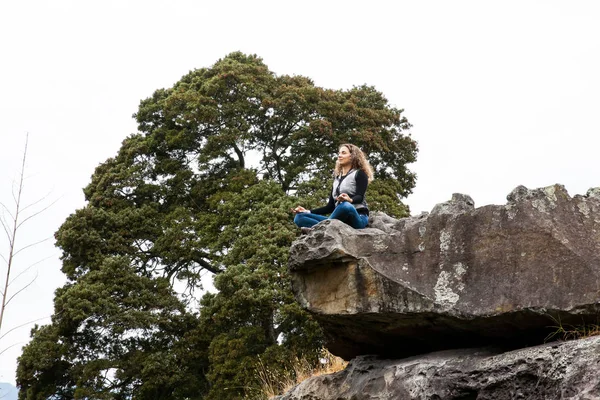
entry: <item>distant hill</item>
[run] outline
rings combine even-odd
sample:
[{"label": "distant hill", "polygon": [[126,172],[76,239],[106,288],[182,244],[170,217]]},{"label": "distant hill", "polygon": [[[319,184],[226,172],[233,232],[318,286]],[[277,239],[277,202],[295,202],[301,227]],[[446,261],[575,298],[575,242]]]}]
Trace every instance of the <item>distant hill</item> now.
[{"label": "distant hill", "polygon": [[7,383],[4,383],[0,382],[0,400],[17,400],[18,396],[18,391],[16,387],[11,384]]}]

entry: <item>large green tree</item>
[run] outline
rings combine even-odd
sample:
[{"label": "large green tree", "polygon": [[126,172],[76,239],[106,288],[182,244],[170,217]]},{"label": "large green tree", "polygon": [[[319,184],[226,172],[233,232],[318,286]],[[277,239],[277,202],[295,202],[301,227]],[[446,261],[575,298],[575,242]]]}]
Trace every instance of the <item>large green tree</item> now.
[{"label": "large green tree", "polygon": [[[142,102],[136,115],[140,132],[127,138],[116,156],[99,165],[85,190],[87,205],[70,216],[56,233],[57,244],[63,251],[63,271],[70,281],[57,292],[52,325],[36,328],[19,361],[17,381],[24,399],[69,398],[193,398],[230,399],[255,396],[260,390],[254,369],[259,362],[273,369],[286,369],[285,360],[301,355],[316,362],[322,342],[318,325],[294,303],[286,269],[289,246],[298,233],[288,210],[297,203],[313,207],[326,201],[337,147],[344,142],[355,143],[368,153],[376,178],[368,190],[370,208],[403,217],[408,211],[399,200],[413,189],[415,178],[406,165],[415,160],[417,145],[405,132],[410,126],[402,111],[391,106],[382,94],[368,85],[345,90],[317,88],[309,78],[273,74],[259,57],[234,52],[208,68],[191,71],[170,89],[161,89]],[[197,305],[201,276],[211,273],[218,292],[205,294]]]}]

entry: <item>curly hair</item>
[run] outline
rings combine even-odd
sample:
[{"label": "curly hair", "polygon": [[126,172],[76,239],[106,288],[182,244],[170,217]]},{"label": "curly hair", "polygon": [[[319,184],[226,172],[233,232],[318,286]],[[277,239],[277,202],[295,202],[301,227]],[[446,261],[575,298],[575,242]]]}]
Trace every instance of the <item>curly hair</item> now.
[{"label": "curly hair", "polygon": [[[373,169],[366,158],[365,154],[362,152],[360,148],[355,145],[346,143],[339,146],[339,148],[345,147],[349,150],[351,157],[352,162],[351,167],[353,169],[359,169],[363,171],[368,176],[368,181],[371,182],[374,178],[374,174]],[[342,169],[337,160],[334,171],[334,177],[342,175]]]}]

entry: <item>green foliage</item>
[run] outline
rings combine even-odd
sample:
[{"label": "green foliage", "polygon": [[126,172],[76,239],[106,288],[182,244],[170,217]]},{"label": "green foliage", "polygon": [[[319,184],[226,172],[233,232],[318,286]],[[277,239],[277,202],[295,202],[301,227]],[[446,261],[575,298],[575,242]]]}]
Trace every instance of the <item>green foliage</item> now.
[{"label": "green foliage", "polygon": [[46,398],[54,393],[65,398],[149,398],[171,398],[172,394],[184,392],[186,396],[197,393],[206,382],[202,382],[201,364],[190,363],[206,359],[206,353],[197,355],[195,351],[206,351],[208,343],[197,345],[185,340],[185,333],[197,326],[197,318],[187,313],[165,279],[153,279],[141,276],[131,267],[128,258],[106,258],[101,267],[85,275],[75,284],[68,284],[57,291],[52,325],[33,329],[31,343],[25,347],[19,361],[17,374],[21,388],[20,397],[28,399]]},{"label": "green foliage", "polygon": [[201,318],[204,326],[211,330],[214,337],[210,349],[210,371],[208,377],[213,385],[207,398],[214,399],[238,398],[250,392],[260,390],[260,384],[253,371],[259,355],[281,353],[289,356],[315,352],[322,344],[319,326],[303,312],[294,300],[290,289],[287,269],[288,251],[291,242],[296,236],[296,230],[290,222],[289,208],[294,204],[292,197],[286,195],[275,181],[262,181],[243,191],[222,206],[222,211],[236,221],[227,229],[237,229],[238,236],[223,261],[229,266],[225,271],[215,277],[214,284],[219,291],[218,295],[208,295],[203,298]]},{"label": "green foliage", "polygon": [[383,212],[390,216],[398,218],[409,216],[408,207],[400,202],[398,194],[401,190],[399,182],[391,178],[375,179],[369,186],[368,191],[369,208],[375,210]]},{"label": "green foliage", "polygon": [[[63,270],[70,282],[56,293],[53,324],[35,330],[19,362],[18,380],[23,398],[47,398],[51,393],[61,398],[189,398],[234,399],[260,392],[260,382],[254,371],[259,359],[275,371],[284,359],[303,358],[316,362],[323,341],[319,327],[294,301],[287,272],[288,250],[297,233],[289,209],[299,204],[310,207],[324,204],[329,194],[334,159],[339,143],[353,142],[366,151],[377,175],[367,195],[371,208],[402,217],[408,210],[398,199],[411,192],[416,177],[405,167],[416,157],[416,143],[403,133],[411,125],[374,87],[362,86],[343,91],[317,88],[309,78],[272,74],[260,58],[234,52],[210,67],[189,72],[171,88],[158,90],[142,102],[135,116],[140,132],[127,138],[116,156],[99,165],[84,191],[88,204],[70,216],[55,234],[63,253]],[[203,295],[198,314],[190,314],[202,273],[212,272],[218,293]],[[179,281],[188,287],[178,298],[170,287]]]}]

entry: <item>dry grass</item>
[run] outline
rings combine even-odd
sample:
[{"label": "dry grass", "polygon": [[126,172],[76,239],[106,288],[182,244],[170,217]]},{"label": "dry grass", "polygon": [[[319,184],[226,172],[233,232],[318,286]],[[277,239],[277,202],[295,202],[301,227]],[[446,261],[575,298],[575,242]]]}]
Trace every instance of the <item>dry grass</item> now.
[{"label": "dry grass", "polygon": [[258,374],[261,382],[263,398],[268,399],[286,392],[294,386],[311,377],[337,372],[345,369],[348,363],[342,359],[333,355],[323,348],[319,364],[315,368],[304,358],[291,360],[286,372],[282,374],[273,373],[269,368],[260,363],[257,369]]},{"label": "dry grass", "polygon": [[573,340],[586,338],[588,337],[600,335],[600,325],[591,324],[593,325],[574,326],[566,328],[562,326],[557,327],[557,331],[554,332],[547,337],[546,340],[547,341],[558,336],[559,339],[564,340]]},{"label": "dry grass", "polygon": [[576,326],[572,325],[563,325],[560,320],[555,318],[551,317],[557,324],[557,325],[553,327],[557,330],[550,334],[545,338],[545,342],[556,339],[567,341],[568,340],[573,340],[586,338],[588,337],[600,335],[600,324],[584,324]]}]

